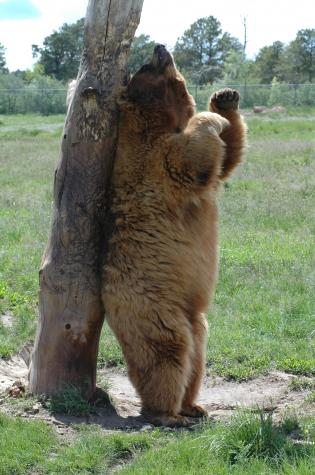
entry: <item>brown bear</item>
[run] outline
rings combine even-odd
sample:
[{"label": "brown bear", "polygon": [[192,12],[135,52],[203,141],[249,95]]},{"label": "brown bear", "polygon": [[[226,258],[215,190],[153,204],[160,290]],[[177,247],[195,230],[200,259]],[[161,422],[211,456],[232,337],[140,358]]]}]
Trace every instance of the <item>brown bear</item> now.
[{"label": "brown bear", "polygon": [[115,218],[114,228],[104,269],[102,294],[108,323],[119,341],[127,364],[129,377],[141,398],[143,415],[154,424],[171,426],[186,425],[192,421],[188,418],[205,416],[206,412],[196,401],[205,366],[205,352],[207,325],[204,313],[207,309],[216,284],[218,264],[218,216],[216,196],[220,184],[240,161],[245,142],[245,125],[238,111],[239,93],[228,88],[212,95],[209,107],[211,112],[195,113],[195,104],[186,87],[184,79],[175,66],[172,56],[163,45],[157,45],[150,63],[144,66],[134,75],[121,98],[118,146],[112,181],[114,193],[112,212]]}]

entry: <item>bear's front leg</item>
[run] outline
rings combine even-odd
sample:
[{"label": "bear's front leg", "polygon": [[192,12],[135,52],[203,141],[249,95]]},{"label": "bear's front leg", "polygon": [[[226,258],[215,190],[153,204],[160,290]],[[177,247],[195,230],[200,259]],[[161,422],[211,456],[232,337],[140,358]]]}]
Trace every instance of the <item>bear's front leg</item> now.
[{"label": "bear's front leg", "polygon": [[223,161],[220,179],[224,180],[229,176],[231,172],[241,161],[242,154],[246,144],[246,126],[239,112],[239,104],[240,96],[237,90],[226,88],[216,92],[210,97],[209,110],[218,114],[229,121],[230,125],[229,127],[223,129],[219,135],[226,145],[225,157]]},{"label": "bear's front leg", "polygon": [[207,186],[212,184],[216,186],[219,179],[222,164],[225,154],[225,146],[220,136],[224,128],[229,127],[229,122],[218,114],[214,114],[209,112],[204,112],[195,115],[189,122],[186,128],[182,133],[174,135],[170,138],[166,152],[164,167],[172,180],[174,185],[186,192],[190,190],[196,192],[204,190]]}]

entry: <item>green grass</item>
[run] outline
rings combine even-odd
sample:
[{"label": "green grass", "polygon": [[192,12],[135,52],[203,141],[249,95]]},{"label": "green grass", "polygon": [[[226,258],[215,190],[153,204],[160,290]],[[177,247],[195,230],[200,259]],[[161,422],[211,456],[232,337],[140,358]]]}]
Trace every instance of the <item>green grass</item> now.
[{"label": "green grass", "polygon": [[16,475],[30,473],[30,468],[36,465],[45,463],[46,458],[52,451],[56,443],[56,438],[51,428],[42,422],[29,422],[19,418],[10,418],[0,413],[0,475]]},{"label": "green grass", "polygon": [[43,422],[26,421],[21,418],[13,418],[0,414],[0,475],[62,474],[107,474],[110,467],[126,462],[153,445],[160,437],[158,432],[146,434],[116,434],[107,436],[96,426],[82,426],[77,428],[77,433],[72,443],[65,442],[57,439],[52,428]]},{"label": "green grass", "polygon": [[9,130],[16,134],[19,134],[19,130],[33,129],[42,130],[53,130],[56,128],[60,129],[63,125],[64,117],[63,115],[55,115],[45,116],[38,114],[17,114],[15,115],[0,115],[0,133],[2,134]]},{"label": "green grass", "polygon": [[198,434],[187,434],[167,443],[164,447],[157,451],[154,447],[118,473],[126,475],[133,474],[219,474],[278,474],[282,473],[291,474],[310,474],[314,462],[315,450],[313,445],[295,444],[290,436],[293,428],[296,432],[300,428],[295,421],[287,420],[282,424],[274,424],[270,415],[245,413],[236,416],[226,424],[221,423],[216,425],[206,426]]},{"label": "green grass", "polygon": [[[261,116],[248,116],[249,136],[249,147],[246,160],[220,195],[221,221],[221,259],[219,280],[214,302],[209,314],[208,370],[230,379],[243,380],[276,368],[300,375],[315,375],[314,331],[315,327],[315,306],[313,286],[315,279],[314,250],[315,223],[314,219],[315,199],[315,117],[305,113],[301,115]],[[0,322],[0,356],[6,357],[18,350],[26,340],[34,336],[37,311],[38,273],[41,256],[47,241],[51,212],[53,175],[59,153],[59,134],[62,127],[62,116],[2,116],[0,130],[0,226],[1,230],[0,289],[0,312],[10,312],[13,316],[13,328],[5,328]],[[122,352],[105,324],[102,334],[98,366],[115,366],[123,364]]]},{"label": "green grass", "polygon": [[298,374],[313,375],[315,370],[314,336],[315,322],[315,300],[312,288],[315,280],[314,252],[315,162],[314,121],[307,120],[307,128],[304,119],[280,120],[257,117],[248,120],[249,130],[249,148],[246,161],[239,169],[220,198],[221,212],[221,259],[219,283],[214,303],[209,316],[210,329],[209,333],[208,360],[213,370],[233,379],[244,379],[274,368]]},{"label": "green grass", "polygon": [[270,114],[272,115],[261,117],[262,116],[249,118],[250,128],[250,134],[256,138],[267,137],[269,141],[281,139],[293,140],[313,139],[314,133],[313,117],[292,117],[282,116],[278,114]]},{"label": "green grass", "polygon": [[86,474],[90,473],[97,474],[107,474],[114,468],[131,460],[142,452],[148,449],[153,445],[157,445],[157,442],[160,436],[158,432],[149,434],[117,434],[105,437],[97,427],[86,429],[74,444],[61,448],[54,459],[44,465],[43,473],[51,475],[56,474],[74,474]]},{"label": "green grass", "polygon": [[303,377],[296,377],[291,380],[291,381],[288,388],[294,391],[300,391],[312,389],[315,389],[315,379],[311,379]]},{"label": "green grass", "polygon": [[[304,112],[297,115],[249,117],[249,148],[246,160],[220,195],[221,221],[221,261],[219,281],[213,305],[209,314],[208,370],[229,379],[240,381],[277,369],[296,374],[289,389],[311,391],[306,397],[306,403],[314,405],[314,382],[308,378],[315,375],[314,329],[315,321],[314,283],[315,279],[314,242],[315,177],[314,118]],[[315,418],[299,419],[290,417],[276,425],[268,415],[244,413],[236,416],[226,423],[209,424],[192,432],[160,431],[107,435],[97,427],[76,426],[74,440],[58,440],[52,429],[43,423],[10,418],[0,414],[0,475],[33,474],[107,474],[114,470],[123,474],[203,474],[228,475],[277,474],[308,475],[314,471]],[[59,153],[59,138],[62,127],[62,116],[43,117],[35,116],[0,116],[0,230],[1,234],[0,263],[0,313],[9,312],[13,317],[12,329],[0,324],[0,356],[7,357],[18,351],[25,341],[34,336],[37,312],[38,270],[42,253],[47,241],[51,212],[53,175]],[[54,413],[89,415],[95,409],[70,390],[65,394],[47,401],[48,409]],[[123,366],[122,353],[108,327],[104,326],[100,342],[99,366]],[[22,413],[31,409],[36,400],[26,397],[12,402]],[[299,438],[299,444],[291,438]]]},{"label": "green grass", "polygon": [[315,404],[315,389],[314,392],[313,390],[309,396],[308,395],[307,401],[310,403]]},{"label": "green grass", "polygon": [[38,270],[41,256],[47,240],[50,218],[50,211],[52,199],[52,184],[54,168],[58,154],[58,140],[54,138],[44,139],[39,136],[22,138],[18,134],[13,138],[2,137],[0,127],[0,145],[1,149],[0,164],[0,226],[1,230],[0,289],[0,312],[10,311],[14,316],[14,325],[10,331],[0,326],[0,356],[6,356],[20,348],[23,342],[34,335],[35,325],[35,316],[37,312]]},{"label": "green grass", "polygon": [[[296,374],[291,390],[311,390],[306,403],[315,404],[314,386],[309,377],[315,375],[315,305],[314,298],[315,264],[314,258],[315,160],[315,112],[306,110],[279,116],[249,116],[249,148],[246,161],[219,196],[221,212],[221,262],[219,283],[209,317],[208,368],[211,372],[239,381],[276,369]],[[69,441],[57,439],[52,428],[43,423],[10,418],[0,414],[0,475],[33,474],[106,474],[114,470],[124,474],[243,474],[279,474],[310,475],[315,463],[315,418],[298,419],[290,417],[276,425],[268,415],[245,413],[236,415],[229,422],[206,425],[193,432],[159,431],[108,435],[96,427],[76,426],[75,439]],[[0,313],[9,312],[13,317],[13,325],[10,329],[0,323],[0,356],[7,357],[18,351],[25,341],[34,336],[37,315],[38,273],[41,256],[47,241],[51,212],[53,176],[59,153],[59,144],[63,118],[59,116],[0,116]],[[123,366],[122,352],[106,325],[101,336],[99,366]],[[48,402],[50,411],[89,415],[92,407],[71,392]],[[22,412],[31,408],[34,402],[31,397],[16,402]],[[300,439],[298,445],[291,437]]]},{"label": "green grass", "polygon": [[54,414],[64,414],[72,416],[83,416],[94,413],[96,412],[95,407],[87,401],[76,387],[70,385],[65,388],[63,392],[50,397],[46,404],[50,412]]},{"label": "green grass", "polygon": [[270,414],[245,412],[236,415],[229,421],[201,426],[193,432],[175,431],[166,432],[157,430],[138,433],[126,433],[106,434],[96,426],[73,426],[74,434],[69,441],[57,439],[52,428],[41,422],[31,422],[18,418],[14,419],[0,414],[0,475],[58,474],[81,475],[94,474],[105,475],[114,471],[120,474],[186,474],[240,474],[281,474],[310,475],[315,462],[314,425],[306,419],[298,422],[294,417],[287,418],[281,423],[274,423]]}]

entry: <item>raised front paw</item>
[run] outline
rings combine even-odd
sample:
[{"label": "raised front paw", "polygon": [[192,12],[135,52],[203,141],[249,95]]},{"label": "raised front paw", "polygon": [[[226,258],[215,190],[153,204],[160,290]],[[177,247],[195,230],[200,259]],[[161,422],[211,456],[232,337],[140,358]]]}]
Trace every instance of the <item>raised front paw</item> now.
[{"label": "raised front paw", "polygon": [[238,91],[230,88],[226,88],[220,90],[213,93],[210,99],[210,103],[217,109],[226,111],[231,110],[237,110],[238,108],[240,96]]}]

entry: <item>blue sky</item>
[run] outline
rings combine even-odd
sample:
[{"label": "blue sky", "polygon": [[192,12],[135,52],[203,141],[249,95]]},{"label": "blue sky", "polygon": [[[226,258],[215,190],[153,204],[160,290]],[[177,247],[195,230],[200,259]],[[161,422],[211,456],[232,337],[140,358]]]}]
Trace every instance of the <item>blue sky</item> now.
[{"label": "blue sky", "polygon": [[[243,18],[247,17],[247,53],[249,57],[254,57],[262,46],[269,45],[278,40],[287,43],[294,39],[298,30],[306,28],[315,28],[315,8],[314,0],[299,0],[298,2],[285,0],[228,0],[224,2],[217,0],[144,0],[144,4],[140,24],[136,34],[144,33],[150,35],[153,40],[165,44],[169,47],[173,47],[177,39],[193,22],[202,17],[212,15],[220,21],[223,30],[238,38],[242,43],[244,34],[243,25]],[[23,69],[32,67],[33,62],[31,44],[37,44],[41,45],[44,39],[65,22],[72,23],[85,15],[88,0],[0,0],[0,42],[5,46],[7,63],[10,70]]]},{"label": "blue sky", "polygon": [[35,18],[40,16],[40,10],[33,4],[31,0],[6,0],[0,2],[0,20],[18,20],[23,19],[23,20],[31,18]]}]

